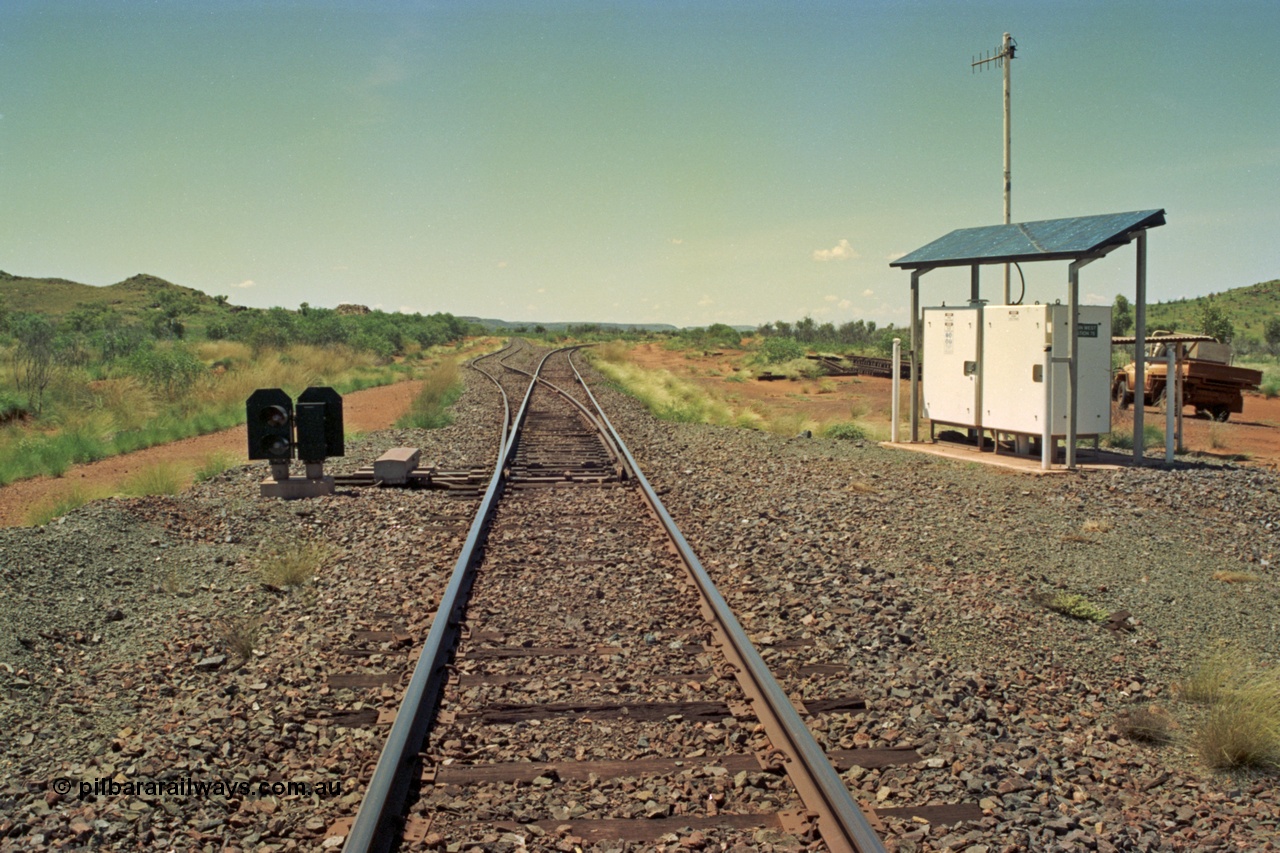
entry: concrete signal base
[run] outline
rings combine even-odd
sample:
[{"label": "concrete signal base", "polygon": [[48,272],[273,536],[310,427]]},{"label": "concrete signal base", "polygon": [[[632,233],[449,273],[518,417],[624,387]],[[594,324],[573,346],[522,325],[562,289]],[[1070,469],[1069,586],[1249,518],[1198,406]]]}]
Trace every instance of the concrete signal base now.
[{"label": "concrete signal base", "polygon": [[290,477],[287,463],[272,463],[271,465],[272,476],[263,480],[260,486],[260,495],[288,500],[317,497],[334,494],[334,477],[323,474],[323,463],[306,463],[306,477]]}]

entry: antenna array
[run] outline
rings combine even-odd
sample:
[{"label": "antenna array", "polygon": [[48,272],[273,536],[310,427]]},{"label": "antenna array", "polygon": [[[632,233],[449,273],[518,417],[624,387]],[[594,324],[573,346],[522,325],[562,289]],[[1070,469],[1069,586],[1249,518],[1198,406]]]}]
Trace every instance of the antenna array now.
[{"label": "antenna array", "polygon": [[997,68],[1002,68],[1006,59],[1010,60],[1014,59],[1017,46],[1016,41],[1010,38],[1007,47],[1003,45],[976,57],[972,57],[971,69],[974,74],[979,70],[984,70],[987,65],[992,64]]}]

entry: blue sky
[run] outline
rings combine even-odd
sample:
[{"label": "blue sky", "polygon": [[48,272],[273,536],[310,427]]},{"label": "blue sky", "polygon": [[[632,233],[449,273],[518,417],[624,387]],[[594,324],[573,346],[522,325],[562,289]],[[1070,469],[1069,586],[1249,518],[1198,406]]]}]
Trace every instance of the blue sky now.
[{"label": "blue sky", "polygon": [[[1149,292],[1153,301],[1214,292],[1280,276],[1280,103],[1280,3],[1270,2],[657,2],[77,2],[5,0],[0,12],[0,270],[107,285],[142,271],[254,306],[359,302],[384,308],[528,320],[754,324],[779,319],[907,321],[908,276],[887,263],[950,230],[1001,221],[1001,75],[970,72],[970,59],[1012,33],[1020,48],[1013,64],[1013,220],[1162,208],[1169,219],[1150,239]],[[1082,272],[1082,291],[1104,301],[1133,290],[1133,250],[1123,249]],[[1065,297],[1065,264],[1027,266],[1029,300]],[[925,304],[967,296],[968,271],[939,271],[925,278]],[[998,272],[983,276],[984,296],[999,297]]]}]

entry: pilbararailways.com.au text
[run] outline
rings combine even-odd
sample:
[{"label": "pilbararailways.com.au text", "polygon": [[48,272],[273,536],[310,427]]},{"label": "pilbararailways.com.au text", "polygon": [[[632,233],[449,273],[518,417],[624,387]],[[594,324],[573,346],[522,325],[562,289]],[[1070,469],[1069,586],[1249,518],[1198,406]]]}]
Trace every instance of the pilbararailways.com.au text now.
[{"label": "pilbararailways.com.au text", "polygon": [[177,778],[157,779],[138,779],[121,782],[110,779],[83,780],[78,782],[65,778],[54,779],[51,785],[54,791],[63,795],[74,794],[79,798],[95,796],[195,797],[199,798],[218,797],[316,796],[330,798],[342,794],[342,781],[328,780],[315,784],[303,781],[268,781],[254,782],[229,779],[203,779],[186,776]]}]

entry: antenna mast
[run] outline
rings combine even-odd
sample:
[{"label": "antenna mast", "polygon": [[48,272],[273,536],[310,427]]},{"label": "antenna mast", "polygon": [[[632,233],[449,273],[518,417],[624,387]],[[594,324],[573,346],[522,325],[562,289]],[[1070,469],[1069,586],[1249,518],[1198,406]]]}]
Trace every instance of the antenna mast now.
[{"label": "antenna mast", "polygon": [[[1011,92],[1010,69],[1017,47],[1016,42],[1007,31],[1003,36],[1001,45],[994,53],[988,52],[984,58],[974,57],[970,69],[979,70],[992,63],[1003,68],[1003,109],[1004,131],[1003,164],[1003,215],[1005,224],[1011,223],[1011,121],[1010,116]],[[1004,269],[1004,304],[1010,304],[1010,269],[1007,263]]]}]

